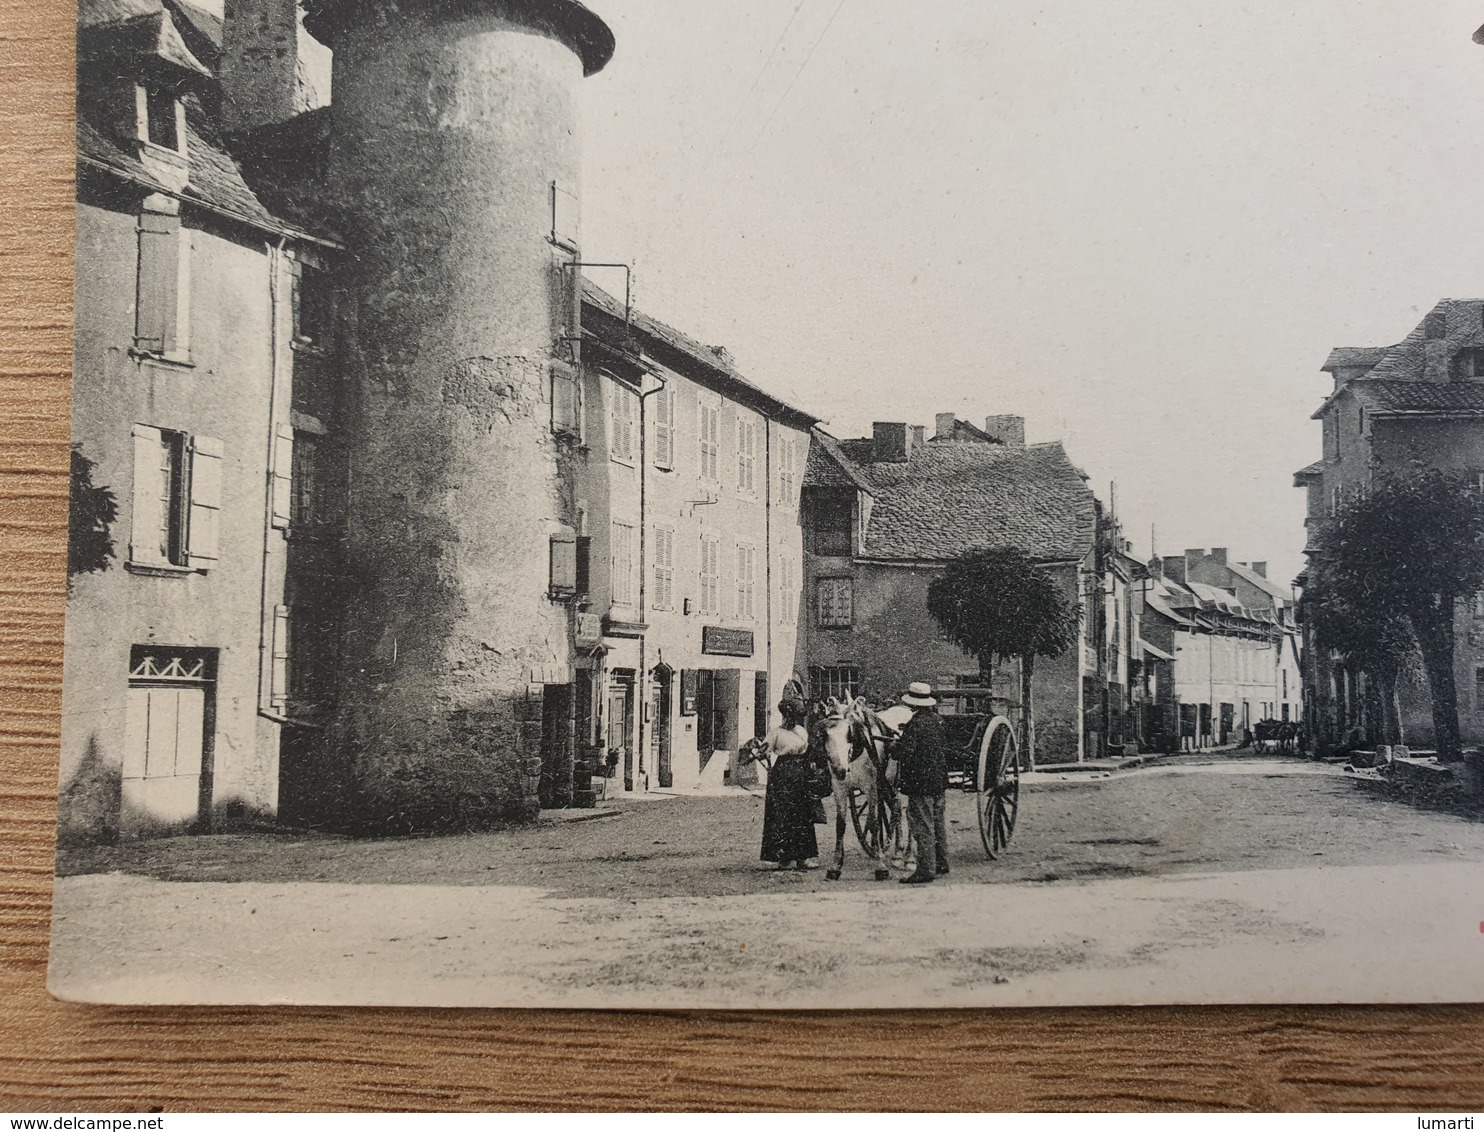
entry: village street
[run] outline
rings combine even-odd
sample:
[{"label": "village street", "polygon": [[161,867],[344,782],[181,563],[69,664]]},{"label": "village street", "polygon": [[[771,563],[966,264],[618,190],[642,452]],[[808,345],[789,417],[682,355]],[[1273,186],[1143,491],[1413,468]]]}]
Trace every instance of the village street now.
[{"label": "village street", "polygon": [[1484,823],[1383,798],[1333,767],[1292,758],[1231,754],[1180,757],[1137,770],[1028,776],[1016,836],[1005,859],[989,863],[979,843],[971,794],[949,793],[953,876],[927,887],[875,883],[851,835],[843,881],[829,884],[822,871],[776,874],[756,860],[763,800],[746,794],[609,803],[598,810],[546,816],[533,827],[449,838],[368,842],[288,834],[184,838],[62,853],[55,900],[53,981],[74,996],[137,1002],[283,1001],[369,1003],[652,1006],[660,989],[674,1005],[866,1006],[1376,999],[1365,968],[1387,964],[1391,998],[1427,997],[1438,963],[1456,970],[1458,998],[1479,997],[1484,938]]}]

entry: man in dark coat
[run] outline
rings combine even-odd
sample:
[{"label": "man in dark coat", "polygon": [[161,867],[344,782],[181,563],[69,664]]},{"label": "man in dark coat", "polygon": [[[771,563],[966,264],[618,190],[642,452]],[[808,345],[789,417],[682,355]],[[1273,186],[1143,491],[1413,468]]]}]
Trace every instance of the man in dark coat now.
[{"label": "man in dark coat", "polygon": [[903,730],[895,751],[898,762],[897,788],[909,797],[908,816],[911,835],[916,845],[916,871],[900,883],[931,883],[937,876],[949,874],[946,839],[945,796],[948,785],[946,753],[942,722],[936,711],[937,702],[928,683],[913,682],[901,701],[913,708],[913,716]]}]

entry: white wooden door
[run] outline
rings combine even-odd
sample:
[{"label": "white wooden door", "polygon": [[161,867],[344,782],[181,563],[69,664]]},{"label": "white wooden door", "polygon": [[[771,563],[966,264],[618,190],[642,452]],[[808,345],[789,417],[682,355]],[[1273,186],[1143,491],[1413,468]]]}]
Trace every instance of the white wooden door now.
[{"label": "white wooden door", "polygon": [[157,829],[190,825],[200,816],[200,796],[205,736],[206,686],[191,684],[157,686],[132,684],[128,691],[123,774],[123,824],[132,830]]}]

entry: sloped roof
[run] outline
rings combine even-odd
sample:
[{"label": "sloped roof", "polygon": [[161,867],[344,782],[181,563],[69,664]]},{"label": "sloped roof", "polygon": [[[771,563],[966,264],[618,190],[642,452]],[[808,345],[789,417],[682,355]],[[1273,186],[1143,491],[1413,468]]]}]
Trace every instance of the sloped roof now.
[{"label": "sloped roof", "polygon": [[[335,242],[333,235],[321,229],[286,223],[267,209],[245,182],[237,163],[204,133],[205,126],[192,114],[188,114],[187,143],[190,162],[190,183],[179,196],[184,200],[273,233],[331,243]],[[152,191],[169,191],[155,180],[134,152],[120,144],[85,118],[78,118],[77,139],[79,161]]]},{"label": "sloped roof", "polygon": [[1151,592],[1145,596],[1145,607],[1150,610],[1181,626],[1193,627],[1195,623],[1177,612],[1160,596]]},{"label": "sloped roof", "polygon": [[872,486],[857,470],[855,464],[846,456],[837,440],[818,427],[812,430],[810,450],[803,481],[805,487],[847,487],[873,494]]},{"label": "sloped roof", "polygon": [[[851,462],[875,498],[861,556],[875,559],[947,561],[971,550],[1013,546],[1040,560],[1081,559],[1093,546],[1097,513],[1093,495],[1059,442],[1022,447],[993,444],[927,444],[913,449],[910,462]],[[846,460],[870,441],[851,441],[838,445]]]},{"label": "sloped roof", "polygon": [[[770,413],[792,418],[807,428],[817,424],[819,418],[767,392],[742,375],[724,352],[704,345],[680,331],[634,308],[628,312],[631,330],[680,355],[690,362],[691,376],[723,393],[740,400],[753,402]],[[583,279],[583,301],[621,323],[626,313],[624,304],[589,280]]]},{"label": "sloped roof", "polygon": [[1327,372],[1342,368],[1373,367],[1383,359],[1390,348],[1386,347],[1337,347],[1332,349],[1321,370]]},{"label": "sloped roof", "polygon": [[1354,383],[1349,387],[1359,401],[1374,415],[1443,412],[1484,412],[1484,382],[1464,381],[1446,383],[1365,378]]},{"label": "sloped roof", "polygon": [[78,54],[81,59],[109,60],[123,58],[158,67],[163,64],[193,79],[207,81],[214,77],[213,73],[192,51],[181,34],[172,15],[159,3],[148,0],[93,0],[85,11],[79,13]]},{"label": "sloped roof", "polygon": [[1324,464],[1322,460],[1313,463],[1295,472],[1294,477],[1296,483],[1322,475]]},{"label": "sloped roof", "polygon": [[1272,596],[1287,602],[1293,602],[1293,595],[1292,590],[1250,568],[1237,563],[1228,563],[1228,569],[1233,573]]}]

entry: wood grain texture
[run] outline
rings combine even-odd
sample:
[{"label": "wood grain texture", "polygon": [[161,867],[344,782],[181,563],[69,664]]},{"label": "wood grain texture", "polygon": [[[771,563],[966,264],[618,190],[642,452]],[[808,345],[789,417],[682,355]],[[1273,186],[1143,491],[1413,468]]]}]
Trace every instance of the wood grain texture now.
[{"label": "wood grain texture", "polygon": [[0,512],[0,1108],[41,1109],[580,1109],[964,1108],[1435,1109],[1484,1107],[1484,1008],[1159,1009],[909,1013],[888,1015],[632,1014],[244,1009],[108,1009],[60,1005],[44,993],[61,672],[72,234],[72,7],[49,0],[0,0],[0,180]]}]

